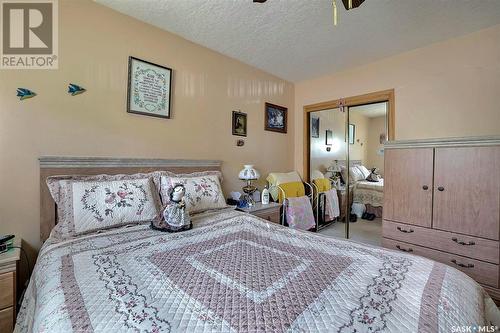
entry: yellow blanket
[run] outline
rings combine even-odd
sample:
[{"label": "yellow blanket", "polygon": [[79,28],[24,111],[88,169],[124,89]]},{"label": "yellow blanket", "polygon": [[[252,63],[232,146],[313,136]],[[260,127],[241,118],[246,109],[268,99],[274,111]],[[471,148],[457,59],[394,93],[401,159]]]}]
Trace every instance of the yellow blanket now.
[{"label": "yellow blanket", "polygon": [[[305,188],[302,182],[290,182],[288,183],[281,184],[278,186],[282,188],[285,193],[286,198],[295,197],[300,197],[305,195]],[[283,192],[279,191],[278,195],[278,199],[279,203],[283,203]]]},{"label": "yellow blanket", "polygon": [[274,201],[278,200],[278,195],[279,189],[276,188],[276,186],[286,183],[293,182],[300,182],[301,180],[300,176],[299,175],[296,171],[291,171],[293,172],[283,173],[270,173],[266,179],[270,186],[269,191]]},{"label": "yellow blanket", "polygon": [[314,184],[318,187],[318,191],[321,192],[325,192],[330,190],[331,188],[331,184],[329,179],[322,178],[324,179],[315,179],[313,180]]}]

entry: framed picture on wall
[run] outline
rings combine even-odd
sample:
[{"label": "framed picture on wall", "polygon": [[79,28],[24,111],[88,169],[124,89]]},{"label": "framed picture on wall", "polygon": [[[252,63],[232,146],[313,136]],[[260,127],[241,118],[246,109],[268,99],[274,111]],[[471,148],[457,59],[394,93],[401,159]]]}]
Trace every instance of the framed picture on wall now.
[{"label": "framed picture on wall", "polygon": [[326,130],[325,136],[326,140],[325,138],[325,144],[329,146],[331,146],[333,143],[333,134],[332,130]]},{"label": "framed picture on wall", "polygon": [[269,103],[265,103],[265,130],[283,133],[287,133],[287,108]]},{"label": "framed picture on wall", "polygon": [[349,124],[349,144],[354,144],[355,140],[355,125],[353,124]]},{"label": "framed picture on wall", "polygon": [[232,114],[232,135],[242,136],[246,137],[247,135],[247,114],[239,111],[233,111]]},{"label": "framed picture on wall", "polygon": [[314,138],[319,138],[319,132],[320,118],[312,117],[311,120],[311,137]]},{"label": "framed picture on wall", "polygon": [[170,118],[171,112],[172,69],[133,57],[129,57],[127,100],[127,112],[132,113],[162,118]]}]

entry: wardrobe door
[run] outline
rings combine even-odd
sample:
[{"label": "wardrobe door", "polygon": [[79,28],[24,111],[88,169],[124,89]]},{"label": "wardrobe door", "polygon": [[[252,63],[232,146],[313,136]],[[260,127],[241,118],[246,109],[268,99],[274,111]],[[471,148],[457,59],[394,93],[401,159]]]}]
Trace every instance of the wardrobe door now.
[{"label": "wardrobe door", "polygon": [[472,147],[450,148],[436,148],[435,157],[435,174],[433,228],[498,240],[499,236],[500,194],[500,147]]},{"label": "wardrobe door", "polygon": [[386,149],[385,154],[384,204],[383,211],[384,219],[394,221],[422,226],[431,227],[432,209],[433,153],[433,148],[426,148],[424,149]]}]

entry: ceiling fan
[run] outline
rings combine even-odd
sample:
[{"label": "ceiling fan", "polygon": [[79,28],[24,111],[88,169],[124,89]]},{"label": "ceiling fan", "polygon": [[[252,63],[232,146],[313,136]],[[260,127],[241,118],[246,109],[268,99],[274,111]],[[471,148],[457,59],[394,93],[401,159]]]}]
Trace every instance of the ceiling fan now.
[{"label": "ceiling fan", "polygon": [[[346,10],[347,10],[353,9],[358,7],[366,0],[342,0],[342,4],[343,3]],[[268,0],[253,0],[254,3],[264,3]]]},{"label": "ceiling fan", "polygon": [[[360,6],[365,0],[342,0],[342,2],[346,10],[354,9]],[[333,10],[333,17],[334,25],[337,25],[337,11],[336,0],[332,0]],[[254,3],[264,3],[268,0],[253,0]]]}]

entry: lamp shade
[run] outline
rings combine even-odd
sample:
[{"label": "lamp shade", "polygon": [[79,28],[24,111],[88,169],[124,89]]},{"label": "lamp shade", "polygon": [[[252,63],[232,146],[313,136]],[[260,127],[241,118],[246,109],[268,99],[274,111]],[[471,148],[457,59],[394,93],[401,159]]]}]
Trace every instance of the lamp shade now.
[{"label": "lamp shade", "polygon": [[244,180],[256,180],[260,178],[260,176],[259,172],[255,169],[254,169],[253,165],[244,165],[244,169],[239,172],[239,179]]},{"label": "lamp shade", "polygon": [[339,172],[341,171],[339,165],[338,166],[338,162],[336,159],[335,163],[330,165],[327,169],[328,172],[333,172],[331,173]]}]

